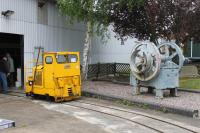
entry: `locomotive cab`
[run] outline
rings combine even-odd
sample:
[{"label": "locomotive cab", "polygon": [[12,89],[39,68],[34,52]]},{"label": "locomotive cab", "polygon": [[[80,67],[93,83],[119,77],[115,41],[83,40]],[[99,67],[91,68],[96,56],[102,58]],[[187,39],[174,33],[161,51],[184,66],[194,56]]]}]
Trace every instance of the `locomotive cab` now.
[{"label": "locomotive cab", "polygon": [[27,95],[42,95],[49,96],[54,98],[56,102],[70,100],[78,98],[81,96],[81,87],[80,66],[80,57],[78,52],[48,52],[43,54],[43,65],[35,66],[32,70],[32,76],[28,77],[28,79],[26,83],[26,90],[25,90]]}]

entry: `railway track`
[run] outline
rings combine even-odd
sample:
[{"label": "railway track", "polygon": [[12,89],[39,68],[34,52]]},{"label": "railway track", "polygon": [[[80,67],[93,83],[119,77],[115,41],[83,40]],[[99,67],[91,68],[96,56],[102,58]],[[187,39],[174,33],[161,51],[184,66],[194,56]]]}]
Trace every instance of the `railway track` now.
[{"label": "railway track", "polygon": [[3,95],[5,95],[19,97],[26,97],[26,94],[22,92],[12,91],[8,91],[8,92]]},{"label": "railway track", "polygon": [[[155,117],[141,113],[129,110],[119,108],[115,107],[105,106],[105,105],[88,102],[82,100],[80,101],[75,101],[68,103],[62,103],[65,105],[71,106],[83,109],[100,113],[114,117],[128,121],[150,129],[155,132],[162,133],[166,133],[170,131],[172,132],[191,133],[200,133],[200,130],[197,128],[183,124],[183,123],[175,122],[171,120],[162,120],[162,118]],[[145,119],[146,119],[147,122],[141,121]],[[158,124],[159,122],[160,126],[156,125],[157,122]],[[131,116],[132,115],[134,116]],[[137,119],[138,118],[140,119]]]},{"label": "railway track", "polygon": [[155,128],[149,126],[141,123],[134,120],[133,120],[123,117],[109,113],[103,112],[104,111],[99,111],[97,110],[84,107],[81,107],[76,105],[68,104],[64,104],[67,105],[80,108],[83,109],[84,109],[96,112],[105,114],[106,115],[107,115],[119,118],[127,121],[132,122],[139,125],[150,129],[156,132],[160,133],[164,133],[164,132]]},{"label": "railway track", "polygon": [[[130,110],[120,108],[112,106],[108,106],[104,104],[99,104],[82,100],[75,100],[77,101],[66,102],[60,103],[64,105],[73,107],[90,111],[103,114],[109,116],[113,117],[130,122],[149,129],[154,132],[161,133],[172,133],[170,132],[179,133],[200,133],[200,129],[199,129],[195,127],[189,126],[182,123],[171,121],[173,120],[165,119],[163,121],[163,119],[159,117],[155,117],[150,115]],[[23,98],[25,97],[25,93],[13,92],[9,92],[11,93],[4,94],[6,95],[18,97]]]}]

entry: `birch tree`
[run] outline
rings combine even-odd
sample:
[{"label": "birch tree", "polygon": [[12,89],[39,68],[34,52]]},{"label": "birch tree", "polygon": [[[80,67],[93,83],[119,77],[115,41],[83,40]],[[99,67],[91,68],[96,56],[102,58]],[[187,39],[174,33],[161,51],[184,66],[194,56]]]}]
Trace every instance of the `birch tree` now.
[{"label": "birch tree", "polygon": [[80,22],[84,22],[85,23],[87,27],[84,46],[83,55],[83,62],[82,66],[83,80],[87,79],[88,65],[88,56],[90,52],[91,42],[92,35],[95,33],[103,39],[107,36],[106,31],[107,31],[107,27],[113,23],[109,17],[111,17],[110,15],[113,11],[112,6],[117,4],[119,5],[123,5],[125,4],[131,9],[137,5],[141,3],[146,0],[57,0],[57,3],[61,13],[66,16],[69,20],[70,23]]},{"label": "birch tree", "polygon": [[66,16],[70,23],[73,24],[78,22],[82,22],[86,24],[85,42],[84,44],[83,55],[83,61],[82,68],[83,80],[87,79],[88,65],[88,56],[90,52],[91,42],[92,36],[94,32],[94,26],[96,26],[96,28],[95,32],[96,32],[100,34],[100,31],[102,34],[104,30],[106,30],[107,25],[106,23],[102,23],[102,20],[100,19],[105,19],[105,16],[97,12],[98,4],[98,0],[57,0],[57,4],[59,8],[61,13]]}]

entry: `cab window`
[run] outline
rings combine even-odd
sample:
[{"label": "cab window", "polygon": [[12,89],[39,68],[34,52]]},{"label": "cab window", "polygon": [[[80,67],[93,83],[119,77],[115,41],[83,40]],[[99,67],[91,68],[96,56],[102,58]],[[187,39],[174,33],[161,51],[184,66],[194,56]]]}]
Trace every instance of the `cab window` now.
[{"label": "cab window", "polygon": [[69,55],[68,56],[68,62],[71,63],[76,63],[78,59],[77,60],[77,55],[71,54]]},{"label": "cab window", "polygon": [[66,63],[67,61],[66,55],[58,55],[57,58],[57,63]]},{"label": "cab window", "polygon": [[45,59],[46,64],[52,64],[53,62],[53,58],[51,56],[47,56]]},{"label": "cab window", "polygon": [[57,58],[57,63],[61,64],[64,63],[75,63],[79,60],[78,59],[77,55],[73,54],[68,54],[70,55],[57,55],[56,60]]}]

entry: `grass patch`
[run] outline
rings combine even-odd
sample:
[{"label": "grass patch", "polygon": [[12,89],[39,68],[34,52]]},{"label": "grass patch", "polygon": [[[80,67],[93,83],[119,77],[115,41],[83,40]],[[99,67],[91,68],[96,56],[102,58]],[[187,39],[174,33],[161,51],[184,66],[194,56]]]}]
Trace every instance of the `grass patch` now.
[{"label": "grass patch", "polygon": [[200,90],[200,78],[181,78],[180,81],[180,86],[181,88],[190,89],[196,89]]}]

